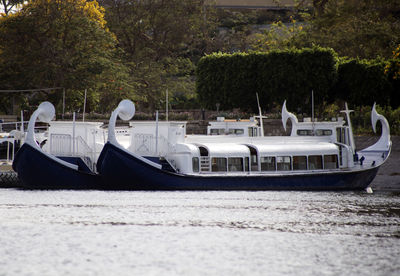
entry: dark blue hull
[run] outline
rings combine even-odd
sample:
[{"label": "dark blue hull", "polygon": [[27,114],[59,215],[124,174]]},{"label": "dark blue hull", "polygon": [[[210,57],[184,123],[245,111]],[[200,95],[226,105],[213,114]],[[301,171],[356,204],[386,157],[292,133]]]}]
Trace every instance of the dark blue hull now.
[{"label": "dark blue hull", "polygon": [[40,151],[27,144],[23,144],[23,146],[19,149],[13,162],[13,168],[17,173],[23,188],[32,189],[97,189],[101,188],[101,178],[96,174],[85,171],[75,170],[69,167],[59,163],[49,157]]},{"label": "dark blue hull", "polygon": [[358,190],[365,189],[372,182],[378,171],[378,167],[372,167],[368,170],[356,171],[351,171],[323,172],[314,174],[294,175],[273,175],[213,176],[191,176],[174,173],[159,169],[142,161],[128,153],[109,143],[107,143],[104,147],[97,164],[97,169],[108,189],[123,190],[315,190],[319,191],[328,190]]}]

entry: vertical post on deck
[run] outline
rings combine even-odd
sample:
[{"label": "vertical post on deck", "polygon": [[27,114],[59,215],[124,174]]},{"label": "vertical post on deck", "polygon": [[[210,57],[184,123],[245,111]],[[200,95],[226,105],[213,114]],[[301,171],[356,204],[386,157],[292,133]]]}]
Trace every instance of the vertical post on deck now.
[{"label": "vertical post on deck", "polygon": [[85,116],[86,104],[87,90],[88,89],[85,89],[84,98],[83,113],[83,123],[85,120]]},{"label": "vertical post on deck", "polygon": [[65,109],[65,88],[63,88],[63,106],[62,115],[62,119],[64,119]]}]

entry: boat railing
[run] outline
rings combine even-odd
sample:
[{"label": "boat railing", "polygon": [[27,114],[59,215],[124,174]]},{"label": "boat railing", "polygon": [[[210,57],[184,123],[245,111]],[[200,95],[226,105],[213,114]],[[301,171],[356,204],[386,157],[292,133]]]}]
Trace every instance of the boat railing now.
[{"label": "boat railing", "polygon": [[[12,129],[16,129],[16,130],[20,129],[19,125],[21,125],[21,122],[19,121],[15,122],[0,122],[0,132],[14,130]],[[4,127],[5,129],[5,130],[3,129]],[[23,122],[26,123],[28,122]]]},{"label": "boat railing", "polygon": [[155,142],[158,143],[157,149],[159,157],[160,156],[165,157],[168,153],[176,151],[174,145],[169,142],[164,136],[159,136],[158,141]]},{"label": "boat railing", "polygon": [[94,153],[92,149],[90,147],[81,136],[77,136],[76,138],[75,136],[76,141],[76,145],[77,155],[82,158],[82,159],[87,166],[93,171],[95,170],[95,168],[93,160],[92,160]]},{"label": "boat railing", "polygon": [[80,157],[85,164],[92,170],[95,170],[95,163],[93,162],[94,158],[94,152],[81,136],[78,136],[73,139],[71,135],[67,134],[51,134],[50,145],[50,154],[57,156],[68,157]]},{"label": "boat railing", "polygon": [[[1,155],[0,158],[0,162],[4,163],[2,162],[8,163],[13,161],[15,154],[15,148],[16,144],[15,143],[15,139],[12,137],[0,137],[0,145],[2,146],[3,143],[7,143],[7,145],[6,156]],[[10,146],[12,146],[11,153],[10,152]]]},{"label": "boat railing", "polygon": [[174,145],[169,142],[168,139],[161,135],[158,136],[158,139],[151,134],[135,134],[134,139],[135,143],[131,150],[141,155],[152,155],[156,156],[165,157],[168,153],[176,151]]},{"label": "boat railing", "polygon": [[65,156],[63,155],[70,156],[72,153],[72,136],[68,134],[51,134],[50,141],[50,154],[60,156]]}]

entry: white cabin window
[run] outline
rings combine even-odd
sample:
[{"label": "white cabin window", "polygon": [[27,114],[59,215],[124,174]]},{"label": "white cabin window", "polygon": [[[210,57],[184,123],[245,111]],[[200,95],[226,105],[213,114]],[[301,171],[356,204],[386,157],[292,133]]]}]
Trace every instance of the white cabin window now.
[{"label": "white cabin window", "polygon": [[210,129],[210,134],[213,135],[224,135],[225,133],[225,129]]},{"label": "white cabin window", "polygon": [[311,130],[304,129],[301,129],[297,130],[297,135],[302,136],[313,136],[313,131]]},{"label": "white cabin window", "polygon": [[229,129],[229,134],[242,135],[244,134],[244,130],[242,129]]},{"label": "white cabin window", "polygon": [[193,157],[192,160],[192,166],[193,172],[199,172],[199,158],[197,157]]},{"label": "white cabin window", "polygon": [[319,136],[331,136],[332,134],[332,130],[328,129],[317,129],[315,132],[316,135]]},{"label": "white cabin window", "polygon": [[251,161],[251,171],[258,171],[258,166],[257,153],[255,152],[253,153],[252,151],[250,159]]},{"label": "white cabin window", "polygon": [[307,170],[307,157],[305,156],[293,156],[293,170]]},{"label": "white cabin window", "polygon": [[274,171],[276,170],[276,166],[275,165],[276,161],[275,157],[261,157],[260,160],[261,170],[264,171]]},{"label": "white cabin window", "polygon": [[231,157],[233,158],[228,158],[228,171],[243,171],[243,158],[239,157]]},{"label": "white cabin window", "polygon": [[225,158],[217,158],[215,157],[211,159],[211,163],[212,163],[211,167],[213,172],[222,172],[227,171],[227,159]]},{"label": "white cabin window", "polygon": [[291,157],[289,156],[278,156],[277,159],[277,170],[282,171],[287,170],[291,170]]},{"label": "white cabin window", "polygon": [[257,137],[258,135],[258,129],[255,127],[249,127],[248,130],[248,136],[251,137]]},{"label": "white cabin window", "polygon": [[347,134],[348,130],[344,127],[341,127],[336,129],[337,136],[337,140],[339,143],[348,144],[348,139],[346,139],[348,135]]},{"label": "white cabin window", "polygon": [[327,169],[334,169],[338,168],[338,159],[337,155],[324,155],[324,168]]},{"label": "white cabin window", "polygon": [[249,157],[245,157],[245,171],[249,171],[249,161],[250,163]]},{"label": "white cabin window", "polygon": [[309,157],[308,155],[308,159],[309,169],[311,170],[315,170],[322,169],[322,156],[318,155],[310,155]]}]

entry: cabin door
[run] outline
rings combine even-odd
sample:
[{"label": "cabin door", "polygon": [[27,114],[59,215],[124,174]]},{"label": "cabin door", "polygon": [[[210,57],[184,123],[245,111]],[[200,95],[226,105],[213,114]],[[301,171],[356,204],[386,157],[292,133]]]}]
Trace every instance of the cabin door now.
[{"label": "cabin door", "polygon": [[259,171],[258,153],[256,149],[250,146],[248,146],[248,147],[250,151],[250,171]]},{"label": "cabin door", "polygon": [[210,159],[209,154],[207,148],[201,146],[199,147],[200,155],[200,171],[202,172],[206,172],[210,171]]}]

